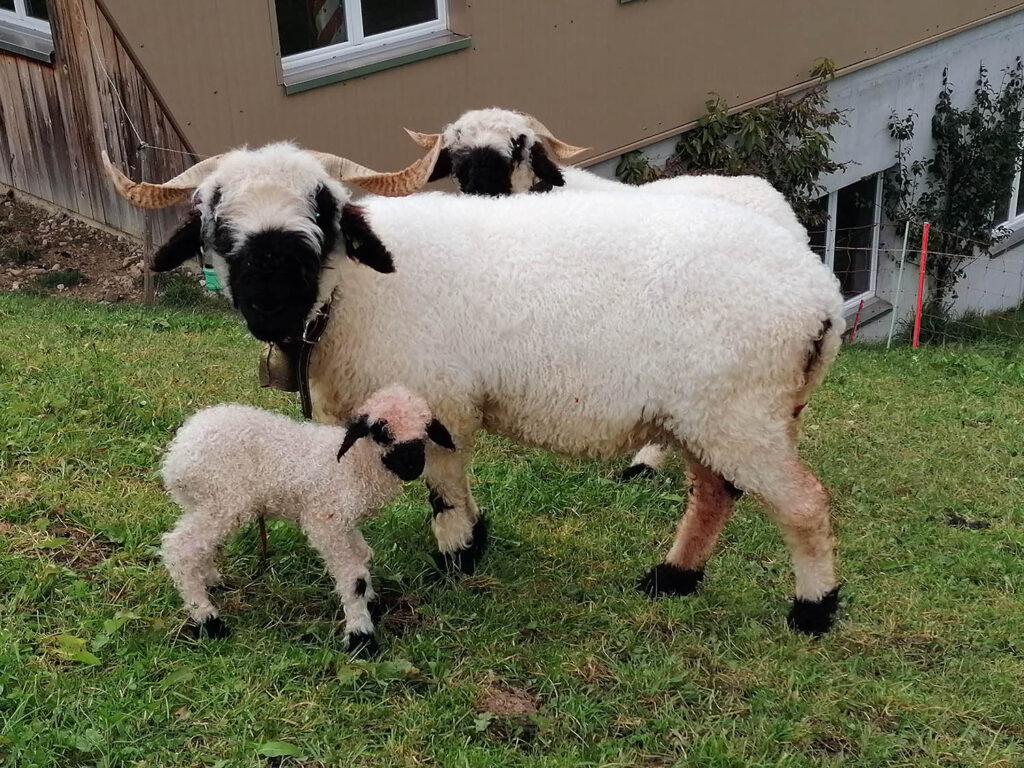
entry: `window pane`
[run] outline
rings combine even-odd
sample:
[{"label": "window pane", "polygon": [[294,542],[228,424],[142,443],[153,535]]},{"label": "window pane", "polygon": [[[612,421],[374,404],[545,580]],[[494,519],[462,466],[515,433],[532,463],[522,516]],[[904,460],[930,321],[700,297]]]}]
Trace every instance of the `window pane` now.
[{"label": "window pane", "polygon": [[43,20],[49,20],[46,2],[45,0],[26,0],[26,7],[27,15],[31,17]]},{"label": "window pane", "polygon": [[14,0],[0,0],[0,9],[9,11],[14,12],[15,10]]},{"label": "window pane", "polygon": [[1018,191],[1017,204],[1015,214],[1017,216],[1024,214],[1024,172],[1021,172],[1018,178]]},{"label": "window pane", "polygon": [[373,35],[438,19],[436,0],[361,0],[364,36]]},{"label": "window pane", "polygon": [[828,206],[829,196],[826,195],[814,202],[814,209],[820,214],[817,220],[809,227],[808,231],[811,249],[820,256],[823,262],[826,260],[826,239],[828,224]]},{"label": "window pane", "polygon": [[279,36],[282,56],[286,56],[343,42],[348,39],[345,21],[343,0],[275,0]]},{"label": "window pane", "polygon": [[833,265],[835,274],[840,280],[844,298],[849,299],[869,290],[871,281],[873,235],[874,231],[876,179],[872,176],[839,190],[837,199],[835,249]]}]

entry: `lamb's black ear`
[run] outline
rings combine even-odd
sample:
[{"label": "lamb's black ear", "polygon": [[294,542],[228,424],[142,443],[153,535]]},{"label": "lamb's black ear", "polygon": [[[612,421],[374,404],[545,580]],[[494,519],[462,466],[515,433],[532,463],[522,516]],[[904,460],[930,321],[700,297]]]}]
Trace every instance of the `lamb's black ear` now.
[{"label": "lamb's black ear", "polygon": [[179,266],[187,260],[199,256],[201,247],[201,216],[198,209],[193,209],[187,219],[169,239],[166,243],[159,248],[155,254],[151,268],[155,271],[160,272],[167,271]]},{"label": "lamb's black ear", "polygon": [[347,426],[344,438],[337,455],[337,459],[339,463],[342,458],[357,440],[368,435],[370,431],[366,415],[361,415],[354,418]]},{"label": "lamb's black ear", "polygon": [[452,167],[451,154],[449,149],[445,148],[440,151],[433,169],[428,179],[428,182],[433,182],[450,176],[452,172]]},{"label": "lamb's black ear", "polygon": [[447,428],[437,419],[433,419],[427,426],[427,435],[435,444],[452,451],[457,450],[454,442]]},{"label": "lamb's black ear", "polygon": [[354,260],[362,263],[381,273],[393,273],[395,269],[391,255],[385,246],[368,225],[364,209],[357,205],[347,204],[342,207],[341,228],[345,243],[347,255]]},{"label": "lamb's black ear", "polygon": [[543,192],[550,191],[554,186],[564,186],[564,178],[559,167],[549,157],[545,148],[539,140],[531,146],[530,153],[531,166],[534,174],[539,180],[534,186],[532,191],[539,191]]}]

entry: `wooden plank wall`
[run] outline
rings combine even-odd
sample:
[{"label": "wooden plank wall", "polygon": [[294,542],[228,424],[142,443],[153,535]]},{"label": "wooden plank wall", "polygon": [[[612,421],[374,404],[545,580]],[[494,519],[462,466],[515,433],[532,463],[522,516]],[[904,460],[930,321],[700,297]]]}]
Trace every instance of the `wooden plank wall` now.
[{"label": "wooden plank wall", "polygon": [[86,217],[136,236],[142,236],[144,216],[152,216],[155,241],[160,242],[172,232],[182,215],[181,211],[142,212],[117,197],[104,172],[100,153],[105,147],[114,162],[134,179],[140,179],[140,152],[136,129],[147,144],[165,149],[148,149],[149,180],[160,181],[173,177],[196,161],[95,0],[50,0],[50,13],[56,51],[53,66],[0,50],[0,182]]}]

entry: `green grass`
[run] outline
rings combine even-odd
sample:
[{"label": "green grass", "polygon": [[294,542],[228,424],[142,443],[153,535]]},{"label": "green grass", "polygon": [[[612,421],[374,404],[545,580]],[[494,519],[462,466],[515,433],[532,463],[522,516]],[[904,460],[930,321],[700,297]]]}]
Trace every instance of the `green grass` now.
[{"label": "green grass", "polygon": [[60,285],[71,287],[80,285],[86,277],[77,269],[51,270],[35,276],[30,280],[26,289],[27,293],[41,294],[55,289]]},{"label": "green grass", "polygon": [[[633,591],[634,580],[667,550],[685,491],[678,466],[663,480],[622,485],[609,480],[617,466],[561,459],[486,438],[473,466],[476,493],[491,522],[492,541],[478,577],[454,583],[432,580],[425,491],[419,482],[364,532],[376,551],[374,577],[403,604],[383,620],[381,661],[354,665],[346,655],[330,581],[296,530],[272,524],[270,561],[261,566],[251,529],[228,546],[223,563],[229,589],[215,597],[235,634],[226,642],[192,643],[180,635],[181,606],[155,554],[177,511],[161,491],[155,470],[162,448],[186,415],[207,404],[233,399],[298,413],[292,397],[256,388],[257,346],[232,316],[0,295],[0,764],[8,766],[829,766],[1013,766],[1024,762],[1024,459],[1024,365],[1021,345],[846,350],[809,410],[803,453],[832,490],[844,592],[841,622],[820,642],[787,632],[784,623],[792,582],[786,550],[756,501],[742,500],[697,596],[654,602]],[[481,696],[498,681],[525,690],[540,703],[534,717],[480,716]]]}]

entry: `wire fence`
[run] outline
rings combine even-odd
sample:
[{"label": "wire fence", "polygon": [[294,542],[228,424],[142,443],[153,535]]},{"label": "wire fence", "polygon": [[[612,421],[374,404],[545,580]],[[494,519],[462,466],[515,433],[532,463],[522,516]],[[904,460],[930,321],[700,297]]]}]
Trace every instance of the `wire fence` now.
[{"label": "wire fence", "polygon": [[[850,317],[848,334],[861,340],[884,341],[891,346],[914,344],[915,332],[920,344],[981,343],[1024,344],[1024,248],[989,247],[987,243],[957,236],[929,225],[931,242],[956,239],[970,248],[969,253],[928,248],[925,252],[926,269],[923,285],[921,279],[922,236],[926,222],[891,222],[810,231],[812,247],[832,267],[842,287]],[[943,269],[949,275],[940,287],[937,276]],[[904,251],[903,241],[906,234],[911,234]]]}]

